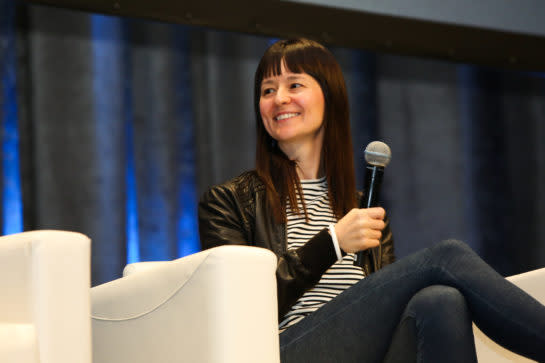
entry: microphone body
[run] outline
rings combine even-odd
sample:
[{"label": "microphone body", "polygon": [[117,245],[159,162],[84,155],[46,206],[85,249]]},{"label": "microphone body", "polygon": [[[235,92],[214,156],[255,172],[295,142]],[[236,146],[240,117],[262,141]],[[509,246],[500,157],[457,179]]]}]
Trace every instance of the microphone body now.
[{"label": "microphone body", "polygon": [[374,207],[378,206],[378,199],[380,191],[383,176],[384,172],[384,168],[379,166],[373,165],[367,165],[365,170],[364,191],[364,195],[361,201],[360,208],[367,208]]},{"label": "microphone body", "polygon": [[[379,198],[382,180],[385,166],[389,163],[391,156],[391,151],[387,145],[379,141],[375,141],[370,143],[365,150],[365,158],[367,162],[364,179],[364,195],[360,203],[360,208],[367,208],[379,206]],[[361,267],[364,265],[364,255],[369,250],[357,252],[354,265]]]}]

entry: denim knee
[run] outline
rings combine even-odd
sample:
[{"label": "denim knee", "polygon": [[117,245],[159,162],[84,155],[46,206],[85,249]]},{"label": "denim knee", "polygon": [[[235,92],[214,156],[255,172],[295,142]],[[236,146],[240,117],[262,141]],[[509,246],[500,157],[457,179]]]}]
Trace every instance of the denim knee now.
[{"label": "denim knee", "polygon": [[445,362],[477,362],[471,323],[471,316],[463,294],[455,288],[444,285],[432,285],[417,292],[409,302],[406,309],[404,319],[413,319],[416,345],[416,361]]},{"label": "denim knee", "polygon": [[474,253],[470,246],[464,242],[459,240],[450,239],[448,240],[444,240],[434,245],[432,248],[435,252],[444,255],[454,255],[470,253]]},{"label": "denim knee", "polygon": [[454,314],[466,312],[466,302],[464,297],[460,291],[453,287],[442,285],[434,285],[418,291],[409,302],[406,309],[407,314],[416,317],[418,314],[420,319],[439,319],[452,316]]}]

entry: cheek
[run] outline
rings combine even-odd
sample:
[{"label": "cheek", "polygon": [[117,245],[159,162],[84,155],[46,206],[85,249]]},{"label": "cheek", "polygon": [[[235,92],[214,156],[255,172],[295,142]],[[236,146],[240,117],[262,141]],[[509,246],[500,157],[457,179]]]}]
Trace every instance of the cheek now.
[{"label": "cheek", "polygon": [[263,126],[269,135],[270,135],[271,130],[270,129],[270,123],[268,122],[270,118],[267,115],[267,110],[270,108],[267,106],[267,102],[260,99],[259,108]]},{"label": "cheek", "polygon": [[317,96],[321,98],[316,98],[316,100],[312,105],[312,109],[315,115],[321,119],[322,121],[325,114],[325,103],[323,97],[320,95]]},{"label": "cheek", "polygon": [[323,93],[321,93],[320,104],[320,111],[323,119],[324,116],[325,118],[325,99]]},{"label": "cheek", "polygon": [[307,108],[311,109],[314,114],[318,116],[318,115],[322,115],[325,114],[325,99],[323,93],[320,89],[315,89],[313,93],[306,100],[305,99]]},{"label": "cheek", "polygon": [[267,106],[267,102],[261,99],[260,98],[259,107],[261,116],[264,121],[267,116],[267,111],[269,107]]},{"label": "cheek", "polygon": [[322,118],[323,119],[325,115],[325,104],[326,103],[322,102],[320,108],[320,110]]}]

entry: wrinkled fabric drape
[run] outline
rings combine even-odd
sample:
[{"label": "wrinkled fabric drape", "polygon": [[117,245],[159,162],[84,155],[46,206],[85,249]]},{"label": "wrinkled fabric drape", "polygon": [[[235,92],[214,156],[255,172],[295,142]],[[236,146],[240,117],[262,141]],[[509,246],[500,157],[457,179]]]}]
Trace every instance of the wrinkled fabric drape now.
[{"label": "wrinkled fabric drape", "polygon": [[[15,32],[18,44],[0,48],[1,73],[16,72],[17,102],[25,229],[52,228],[78,230],[93,238],[92,269],[93,285],[118,277],[130,254],[132,260],[170,259],[197,251],[196,201],[204,190],[254,166],[255,122],[253,99],[253,76],[258,60],[272,39],[148,21],[102,16],[0,0],[2,6],[12,6],[11,18],[0,16],[1,40]],[[426,59],[381,54],[331,47],[343,69],[348,86],[358,185],[362,184],[364,146],[371,140],[382,139],[390,145],[394,156],[385,173],[381,199],[391,219],[399,258],[446,238],[463,239],[504,276],[545,266],[545,134],[545,80],[544,75],[502,71]],[[8,53],[19,55],[15,66],[4,61]],[[5,87],[1,90],[3,110],[7,101]]]},{"label": "wrinkled fabric drape", "polygon": [[28,36],[29,72],[33,88],[24,90],[30,93],[29,104],[32,130],[22,130],[22,142],[32,142],[32,162],[34,170],[34,179],[22,181],[31,184],[34,194],[30,205],[23,205],[32,211],[33,219],[27,229],[65,229],[79,231],[92,237],[92,277],[94,282],[105,282],[123,266],[119,256],[125,255],[125,176],[124,91],[125,67],[121,61],[123,50],[121,30],[116,24],[100,24],[112,31],[105,35],[89,15],[38,7],[29,7]]},{"label": "wrinkled fabric drape", "polygon": [[[51,228],[77,230],[92,237],[92,280],[95,285],[119,277],[129,254],[133,260],[157,260],[170,259],[198,251],[194,167],[194,139],[190,87],[190,69],[187,38],[184,28],[29,5],[27,26],[19,31],[28,31],[28,41],[18,46],[28,48],[28,73],[32,80],[30,89],[21,89],[22,93],[29,93],[29,120],[23,121],[22,142],[33,146],[22,157],[33,171],[31,176],[22,180],[33,195],[25,199],[25,229]],[[131,235],[139,244],[131,247]],[[131,183],[134,188],[132,195],[128,187]]]}]

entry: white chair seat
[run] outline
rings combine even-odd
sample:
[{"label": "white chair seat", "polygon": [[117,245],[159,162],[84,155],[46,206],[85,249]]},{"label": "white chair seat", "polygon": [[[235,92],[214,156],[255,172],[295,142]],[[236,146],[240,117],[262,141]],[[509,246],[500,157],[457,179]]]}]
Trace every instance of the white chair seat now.
[{"label": "white chair seat", "polygon": [[34,363],[39,361],[39,357],[38,353],[36,331],[34,325],[30,324],[15,324],[11,323],[7,324],[0,323],[0,351],[1,362]]},{"label": "white chair seat", "polygon": [[[519,363],[534,362],[534,361],[509,351],[495,343],[474,325],[473,328],[478,359],[479,363]],[[532,296],[543,304],[545,304],[545,268],[539,269],[506,278],[512,282]]]}]

